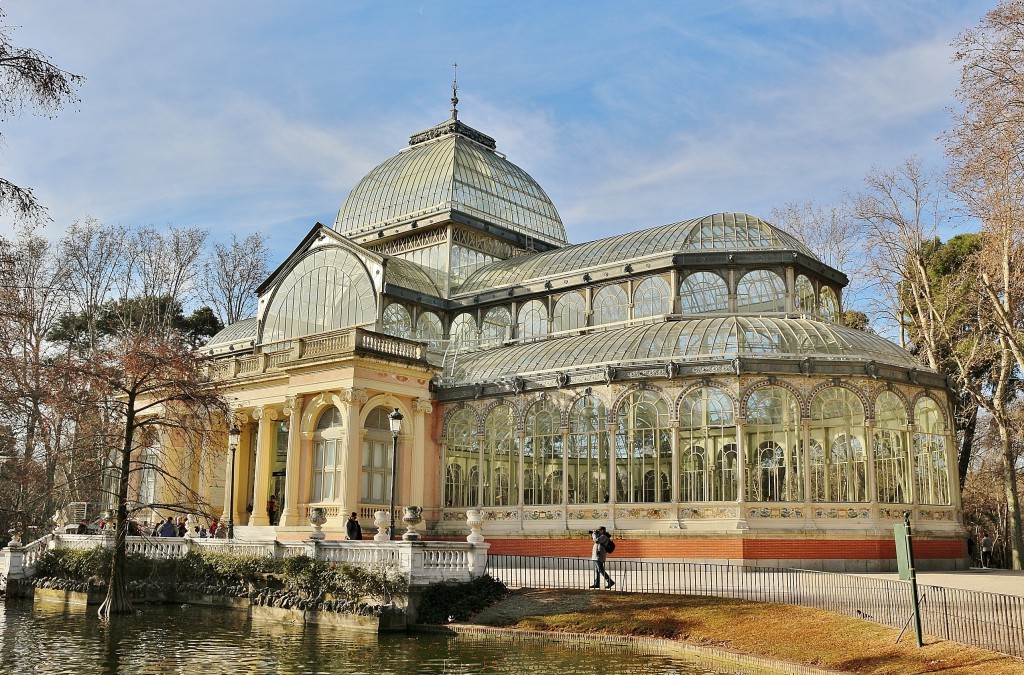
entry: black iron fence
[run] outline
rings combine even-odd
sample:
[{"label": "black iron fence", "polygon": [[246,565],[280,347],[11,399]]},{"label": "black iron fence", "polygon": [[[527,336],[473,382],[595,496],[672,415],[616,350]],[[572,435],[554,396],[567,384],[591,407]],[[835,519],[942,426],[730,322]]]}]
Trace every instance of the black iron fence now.
[{"label": "black iron fence", "polygon": [[[609,558],[605,567],[615,581],[614,591],[711,596],[806,606],[873,621],[901,629],[906,626],[912,615],[911,591],[909,582],[845,574],[781,568],[753,567],[696,563],[619,560]],[[1024,656],[1024,597],[924,585],[919,584],[922,626],[925,634],[1018,656]],[[511,587],[586,589],[594,582],[593,562],[589,559],[524,556],[493,555],[488,557],[487,573]]]}]

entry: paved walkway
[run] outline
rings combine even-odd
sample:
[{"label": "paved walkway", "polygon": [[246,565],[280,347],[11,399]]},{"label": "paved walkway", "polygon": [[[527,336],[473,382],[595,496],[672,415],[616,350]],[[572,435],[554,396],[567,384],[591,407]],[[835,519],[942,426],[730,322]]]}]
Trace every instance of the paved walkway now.
[{"label": "paved walkway", "polygon": [[[934,572],[918,572],[918,584],[994,593],[1019,596],[1024,597],[1024,571],[1015,571],[996,569],[972,568],[966,571]],[[880,573],[878,574],[863,574],[855,575],[871,578],[891,580],[898,580],[898,573]]]}]

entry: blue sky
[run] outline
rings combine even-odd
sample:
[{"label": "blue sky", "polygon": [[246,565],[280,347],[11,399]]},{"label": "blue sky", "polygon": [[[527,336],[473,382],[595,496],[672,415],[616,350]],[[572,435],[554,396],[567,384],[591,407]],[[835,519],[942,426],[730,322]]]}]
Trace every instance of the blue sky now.
[{"label": "blue sky", "polygon": [[721,211],[743,211],[765,216],[788,201],[832,201],[859,184],[872,166],[891,167],[913,153],[941,167],[940,133],[947,127],[957,76],[949,45],[957,33],[975,24],[994,3],[964,2],[447,2],[264,2],[249,0],[150,2],[15,0],[4,3],[15,44],[41,49],[63,68],[85,76],[80,105],[52,119],[27,115],[2,123],[7,146],[0,149],[0,176],[34,189],[54,219],[45,232],[56,238],[71,221],[89,216],[120,224],[199,226],[219,237],[259,230],[269,235],[277,263],[318,219],[329,224],[358,178],[406,144],[409,135],[447,118],[453,62],[459,61],[460,119],[497,139],[499,149],[546,188],[575,242]]}]

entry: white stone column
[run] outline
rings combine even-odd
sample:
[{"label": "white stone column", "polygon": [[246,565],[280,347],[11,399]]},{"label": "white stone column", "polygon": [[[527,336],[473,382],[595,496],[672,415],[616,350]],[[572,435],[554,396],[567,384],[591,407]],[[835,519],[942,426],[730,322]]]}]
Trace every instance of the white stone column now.
[{"label": "white stone column", "polygon": [[269,496],[268,492],[273,456],[275,452],[274,443],[275,439],[274,424],[278,417],[277,411],[269,407],[258,407],[253,412],[253,416],[258,422],[257,450],[253,497],[253,511],[249,520],[249,526],[265,526],[270,524],[266,506]]},{"label": "white stone column", "polygon": [[865,426],[865,435],[864,444],[866,456],[866,479],[867,501],[872,505],[872,517],[876,517],[876,513],[873,508],[877,506],[877,480],[875,464],[874,437],[874,421],[866,421]]},{"label": "white stone column", "polygon": [[284,502],[279,523],[283,526],[297,526],[302,524],[302,515],[297,507],[299,496],[299,469],[301,462],[301,415],[303,404],[303,396],[291,396],[286,399],[284,411],[289,420],[287,456],[286,461],[286,477]]}]

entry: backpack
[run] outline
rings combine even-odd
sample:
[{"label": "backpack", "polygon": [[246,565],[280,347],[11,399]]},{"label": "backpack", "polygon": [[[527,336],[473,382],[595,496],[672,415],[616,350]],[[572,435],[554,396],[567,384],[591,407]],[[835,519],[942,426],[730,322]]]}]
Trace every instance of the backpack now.
[{"label": "backpack", "polygon": [[604,547],[606,553],[610,554],[614,552],[615,548],[615,543],[608,534],[608,540]]}]

